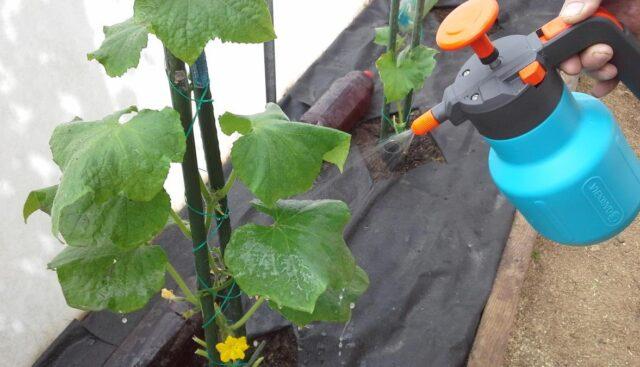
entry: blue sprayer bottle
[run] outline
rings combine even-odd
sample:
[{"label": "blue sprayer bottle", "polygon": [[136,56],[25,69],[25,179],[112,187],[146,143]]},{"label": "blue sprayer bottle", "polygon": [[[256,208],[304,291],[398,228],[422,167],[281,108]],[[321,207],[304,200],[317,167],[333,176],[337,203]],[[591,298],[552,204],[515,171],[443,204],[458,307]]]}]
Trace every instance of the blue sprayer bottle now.
[{"label": "blue sprayer bottle", "polygon": [[607,43],[614,49],[613,63],[618,67],[619,77],[636,96],[640,96],[640,47],[637,41],[614,16],[603,9],[584,22],[571,26],[556,18],[531,34],[502,37],[492,42],[486,34],[498,17],[498,3],[494,0],[469,0],[457,8],[443,21],[436,38],[440,48],[450,52],[470,45],[476,53],[462,67],[453,84],[444,90],[443,101],[413,122],[412,129],[416,134],[425,134],[448,120],[456,126],[469,120],[490,145],[489,168],[497,187],[539,233],[552,240],[566,245],[590,245],[609,239],[627,227],[637,215],[640,208],[640,162],[628,143],[611,113],[601,101],[586,94],[570,92],[555,69],[562,61],[596,43]]}]

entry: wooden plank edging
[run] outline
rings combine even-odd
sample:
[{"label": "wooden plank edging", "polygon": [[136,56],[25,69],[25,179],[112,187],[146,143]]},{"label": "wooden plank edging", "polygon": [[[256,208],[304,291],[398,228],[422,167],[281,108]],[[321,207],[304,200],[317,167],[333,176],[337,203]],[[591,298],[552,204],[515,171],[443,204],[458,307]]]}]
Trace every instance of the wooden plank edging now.
[{"label": "wooden plank edging", "polygon": [[468,367],[498,367],[503,366],[507,348],[516,319],[519,300],[527,270],[531,261],[531,256],[537,235],[535,231],[518,211],[515,216],[511,231],[501,259],[492,290],[484,310],[468,362]]}]

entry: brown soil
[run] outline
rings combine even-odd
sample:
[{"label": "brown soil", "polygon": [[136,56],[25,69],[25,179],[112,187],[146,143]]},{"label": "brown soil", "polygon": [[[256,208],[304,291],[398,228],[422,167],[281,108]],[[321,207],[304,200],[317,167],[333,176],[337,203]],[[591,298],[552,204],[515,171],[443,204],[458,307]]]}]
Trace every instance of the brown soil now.
[{"label": "brown soil", "polygon": [[257,339],[258,344],[259,343],[266,339],[267,342],[262,354],[265,358],[265,359],[260,366],[277,367],[296,367],[297,365],[298,344],[293,330],[290,326],[268,334]]},{"label": "brown soil", "polygon": [[355,128],[352,134],[352,140],[360,149],[361,153],[364,158],[374,180],[375,181],[392,177],[396,177],[428,162],[435,161],[444,161],[442,154],[434,141],[430,135],[420,136],[415,136],[407,150],[406,154],[396,166],[390,169],[388,164],[383,160],[381,145],[378,143],[380,134],[380,119],[373,119],[362,123]]},{"label": "brown soil", "polygon": [[[520,301],[517,320],[506,357],[506,366],[640,366],[640,262],[640,220],[636,219],[634,223],[616,238],[601,245],[582,248],[567,247],[539,238],[532,255],[533,261],[528,271]],[[640,153],[640,128],[638,118],[640,103],[625,87],[620,87],[603,100],[614,113],[636,153]],[[591,83],[582,81],[580,85],[580,90],[588,90]]]}]

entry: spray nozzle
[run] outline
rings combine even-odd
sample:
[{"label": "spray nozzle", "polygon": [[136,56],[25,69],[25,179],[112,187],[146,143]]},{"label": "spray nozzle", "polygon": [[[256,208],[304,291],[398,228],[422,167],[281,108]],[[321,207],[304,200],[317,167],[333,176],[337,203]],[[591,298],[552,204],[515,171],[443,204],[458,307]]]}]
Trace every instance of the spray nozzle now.
[{"label": "spray nozzle", "polygon": [[435,117],[431,109],[425,113],[417,118],[417,119],[412,122],[411,128],[414,134],[419,135],[424,135],[438,127],[441,123]]}]

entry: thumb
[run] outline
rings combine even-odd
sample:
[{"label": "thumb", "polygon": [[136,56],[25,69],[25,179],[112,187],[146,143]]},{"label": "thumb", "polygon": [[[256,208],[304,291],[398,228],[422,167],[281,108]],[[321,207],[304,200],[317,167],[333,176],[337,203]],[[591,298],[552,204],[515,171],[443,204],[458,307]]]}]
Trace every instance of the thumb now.
[{"label": "thumb", "polygon": [[564,5],[560,13],[560,16],[566,23],[573,24],[577,23],[586,19],[595,13],[603,0],[567,0]]}]

